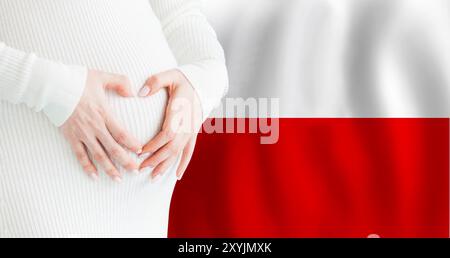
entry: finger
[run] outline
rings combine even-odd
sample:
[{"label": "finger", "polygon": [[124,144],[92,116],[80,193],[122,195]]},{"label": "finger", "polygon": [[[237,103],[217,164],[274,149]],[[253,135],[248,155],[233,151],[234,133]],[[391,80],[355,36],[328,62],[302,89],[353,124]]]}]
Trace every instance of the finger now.
[{"label": "finger", "polygon": [[97,140],[93,140],[89,140],[88,142],[85,142],[85,144],[92,155],[94,160],[104,169],[105,173],[109,176],[116,182],[120,183],[122,180],[122,178],[120,174],[113,164],[112,162],[105,152],[103,148]]},{"label": "finger", "polygon": [[108,74],[107,77],[107,81],[106,86],[105,84],[106,89],[111,90],[123,97],[132,97],[133,95],[131,88],[131,83],[128,78],[128,77],[122,75]]},{"label": "finger", "polygon": [[167,159],[157,166],[153,171],[150,177],[152,182],[156,182],[161,176],[163,176],[166,171],[176,162],[177,158],[178,157],[174,156],[168,159]]},{"label": "finger", "polygon": [[139,94],[140,97],[146,97],[152,95],[156,93],[163,88],[167,87],[171,87],[175,85],[179,80],[179,72],[178,72],[174,70],[170,70],[172,71],[168,71],[157,74],[150,77],[146,82],[140,91]]},{"label": "finger", "polygon": [[159,150],[152,155],[143,162],[140,166],[139,170],[142,171],[146,168],[153,168],[157,167],[160,163],[169,158],[172,154],[172,152],[168,149],[167,144],[165,147]]},{"label": "finger", "polygon": [[89,157],[85,147],[82,142],[76,141],[71,141],[70,143],[73,151],[75,154],[78,161],[82,167],[84,172],[90,177],[95,180],[99,179],[98,178],[98,172],[95,166]]},{"label": "finger", "polygon": [[161,163],[167,159],[172,156],[176,156],[181,152],[183,145],[183,141],[182,137],[177,138],[179,139],[175,139],[170,142],[160,149],[147,159],[141,164],[140,169],[141,171],[146,168],[148,167],[155,168]]},{"label": "finger", "polygon": [[179,165],[176,173],[178,180],[181,180],[192,158],[194,151],[196,143],[196,137],[193,137],[183,151],[183,154]]},{"label": "finger", "polygon": [[136,171],[138,168],[137,164],[134,161],[129,155],[114,139],[106,130],[106,127],[105,129],[105,133],[98,136],[99,139],[101,143],[104,147],[110,158],[116,161],[124,168],[129,171]]},{"label": "finger", "polygon": [[144,146],[143,149],[142,153],[154,153],[172,140],[174,139],[175,135],[170,132],[164,131],[162,131],[159,133]]},{"label": "finger", "polygon": [[106,126],[108,130],[117,143],[121,144],[121,145],[138,154],[142,154],[142,146],[138,140],[124,129],[120,123],[111,115],[107,115],[106,118]]}]

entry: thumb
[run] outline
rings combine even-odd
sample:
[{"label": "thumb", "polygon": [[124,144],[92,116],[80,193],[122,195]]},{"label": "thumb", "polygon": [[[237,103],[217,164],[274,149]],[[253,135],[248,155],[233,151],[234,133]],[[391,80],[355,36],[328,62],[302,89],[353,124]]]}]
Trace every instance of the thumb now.
[{"label": "thumb", "polygon": [[132,97],[133,95],[132,93],[130,80],[126,76],[120,75],[110,75],[107,82],[105,86],[107,90],[111,90],[115,92],[119,95],[123,97]]},{"label": "thumb", "polygon": [[152,76],[147,80],[145,84],[140,91],[139,94],[140,97],[146,97],[152,95],[156,93],[163,88],[167,88],[171,87],[175,85],[178,79],[177,79],[179,75],[173,70],[165,72],[163,72]]}]

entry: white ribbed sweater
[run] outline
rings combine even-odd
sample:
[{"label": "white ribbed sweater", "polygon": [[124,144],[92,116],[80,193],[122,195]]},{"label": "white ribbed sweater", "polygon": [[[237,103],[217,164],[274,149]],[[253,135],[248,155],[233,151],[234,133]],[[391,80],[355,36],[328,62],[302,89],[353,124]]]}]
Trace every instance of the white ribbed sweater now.
[{"label": "white ribbed sweater", "polygon": [[[122,184],[115,184],[104,175],[99,182],[91,182],[83,173],[68,145],[57,128],[69,117],[77,104],[83,90],[87,68],[128,75],[136,93],[151,74],[174,68],[180,69],[192,83],[200,98],[205,118],[226,92],[227,78],[223,52],[213,31],[200,11],[200,0],[0,0],[0,237],[164,237],[167,233],[169,204],[176,180],[173,169],[161,180],[154,184],[147,182],[148,173],[138,176],[126,175]],[[153,97],[142,99],[125,99],[112,94],[108,95],[109,101],[116,115],[130,131],[144,143],[156,134],[160,128],[167,99],[165,91]]]}]

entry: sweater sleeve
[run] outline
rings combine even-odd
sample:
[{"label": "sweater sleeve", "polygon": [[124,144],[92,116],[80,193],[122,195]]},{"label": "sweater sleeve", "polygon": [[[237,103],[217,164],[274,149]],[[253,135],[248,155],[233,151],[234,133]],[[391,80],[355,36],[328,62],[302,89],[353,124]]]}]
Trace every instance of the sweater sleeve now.
[{"label": "sweater sleeve", "polygon": [[221,100],[225,95],[228,89],[228,76],[225,61],[224,52],[213,29],[209,24],[202,12],[202,0],[149,0],[154,11],[161,23],[162,28],[170,47],[176,58],[179,66],[178,68],[192,84],[201,102],[204,120],[208,117],[214,108],[219,105]]},{"label": "sweater sleeve", "polygon": [[51,122],[56,126],[61,126],[70,116],[76,107],[83,92],[87,76],[87,68],[75,66],[70,66],[37,57],[35,54],[22,52],[22,51],[9,47],[0,42],[0,100],[9,102],[15,104],[24,104],[35,111],[45,113]]}]

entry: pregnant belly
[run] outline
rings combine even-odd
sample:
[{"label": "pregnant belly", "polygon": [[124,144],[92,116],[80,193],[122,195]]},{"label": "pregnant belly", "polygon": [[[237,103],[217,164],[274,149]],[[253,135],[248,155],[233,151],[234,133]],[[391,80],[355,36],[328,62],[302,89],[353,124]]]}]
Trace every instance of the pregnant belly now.
[{"label": "pregnant belly", "polygon": [[[169,206],[176,179],[173,166],[157,183],[151,184],[148,179],[149,171],[137,176],[129,173],[118,167],[124,179],[122,184],[116,185],[98,166],[100,173],[100,180],[92,183],[84,173],[69,145],[62,135],[58,128],[54,127],[42,113],[35,113],[24,105],[15,105],[0,101],[0,200],[3,207],[0,211],[0,228],[2,223],[8,224],[7,236],[43,236],[47,237],[88,236],[113,236],[166,237]],[[123,98],[108,92],[108,100],[114,114],[122,123],[124,127],[144,144],[159,132],[163,119],[168,96],[167,92],[163,91],[153,96],[145,98]],[[175,67],[176,63],[170,51],[166,49],[166,57],[162,58],[160,54],[153,58],[136,54],[127,57],[118,52],[119,58],[112,62],[98,63],[91,63],[89,67],[127,75],[131,79],[134,93],[138,91],[149,76],[157,72]],[[144,161],[130,153],[137,162]]]},{"label": "pregnant belly", "polygon": [[[17,164],[17,157],[27,156],[35,162],[44,166],[50,164],[60,164],[63,169],[68,170],[68,165],[75,161],[69,146],[57,128],[53,126],[43,114],[34,112],[26,107],[2,102],[0,106],[0,118],[2,122],[0,126],[0,157],[4,170],[28,173]],[[37,54],[53,60],[62,60],[66,63],[83,65],[89,68],[112,73],[125,75],[130,79],[132,90],[136,95],[149,77],[156,73],[175,68],[177,64],[173,55],[162,34],[156,33],[146,43],[141,41],[134,42],[135,47],[132,49],[124,47],[131,42],[111,45],[107,41],[93,44],[92,48],[78,49],[72,49],[68,51],[78,55],[57,56],[61,51],[54,52],[50,49],[41,49]],[[133,134],[143,145],[159,132],[164,118],[168,96],[167,91],[163,90],[152,96],[144,98],[137,97],[129,98],[123,98],[112,92],[107,92],[108,101],[114,115],[131,134]],[[54,156],[61,153],[70,154],[65,158],[58,158]],[[76,164],[70,168],[79,171],[80,167]],[[47,169],[42,173],[51,173],[52,169]],[[42,155],[36,156],[36,151],[42,151]]]},{"label": "pregnant belly", "polygon": [[[44,236],[48,237],[87,236],[111,236],[166,237],[168,214],[171,196],[176,182],[176,178],[173,167],[155,184],[148,182],[149,170],[137,177],[118,167],[124,179],[122,184],[118,185],[108,178],[99,166],[100,180],[92,183],[83,172],[66,140],[62,135],[58,128],[54,127],[42,113],[36,113],[23,105],[14,105],[0,101],[0,201],[3,207],[0,211],[0,223],[7,223],[11,236]],[[108,100],[114,114],[127,130],[144,144],[159,132],[164,116],[168,95],[164,90],[153,96],[145,98],[123,98],[108,92]],[[110,63],[93,68],[128,75],[132,83],[133,91],[137,92],[149,76],[157,72],[172,68],[177,64],[168,50],[166,59],[142,59],[140,55],[134,58],[117,60],[111,68]],[[137,163],[144,161],[130,153]],[[56,223],[49,227],[49,222]],[[34,215],[23,217],[27,214]]]},{"label": "pregnant belly", "polygon": [[[36,113],[23,105],[15,105],[0,101],[0,157],[2,173],[22,173],[28,174],[29,167],[20,165],[20,157],[26,157],[29,162],[47,167],[38,173],[59,173],[60,169],[81,171],[68,144],[57,127],[54,127],[43,113]],[[144,144],[156,135],[160,130],[164,119],[168,96],[167,91],[163,90],[152,96],[144,98],[138,97],[124,98],[113,92],[106,92],[107,100],[113,114],[126,130]],[[122,67],[117,66],[117,69],[110,69],[106,71],[127,75],[130,79],[133,93],[137,93],[149,76],[154,74],[151,68],[147,69],[141,64],[137,66],[129,62]],[[166,64],[167,69],[173,68],[175,63],[169,54],[168,60],[161,60],[161,64]],[[119,60],[118,64],[125,64]],[[97,66],[95,69],[103,70]],[[64,154],[64,158],[58,156]]]},{"label": "pregnant belly", "polygon": [[[124,179],[121,185],[114,184],[100,169],[100,180],[92,183],[84,173],[69,145],[60,132],[42,113],[36,113],[25,106],[0,102],[0,199],[1,205],[0,216],[10,228],[10,232],[20,232],[19,236],[65,236],[69,233],[99,233],[110,235],[117,233],[134,235],[139,233],[145,236],[164,236],[167,231],[167,219],[171,195],[177,178],[172,168],[155,185],[148,182],[149,171],[138,176],[132,175],[121,169]],[[0,37],[7,45],[28,52],[33,52],[41,57],[69,64],[83,65],[89,68],[129,76],[133,92],[137,93],[149,76],[176,67],[177,63],[160,29],[159,22],[152,14],[147,1],[77,1],[73,8],[61,9],[57,14],[44,9],[31,9],[24,13],[18,12],[13,15],[0,11],[1,16],[5,17]],[[108,101],[114,114],[124,127],[144,144],[159,132],[163,120],[168,97],[164,90],[152,96],[145,98],[122,98],[113,93],[107,92]],[[128,4],[134,2],[135,19],[122,19],[120,4]],[[62,16],[66,18],[64,31],[69,33],[59,34],[61,24],[56,21]],[[29,37],[26,33],[31,26],[36,35],[52,35],[47,37]],[[94,19],[79,19],[71,13],[82,13],[86,16],[93,15]],[[84,5],[101,4],[107,7],[92,7],[95,12],[90,13]],[[34,24],[45,14],[46,20],[41,20],[38,28]],[[138,162],[143,161],[132,155]],[[3,210],[8,216],[2,216]]]},{"label": "pregnant belly", "polygon": [[[151,55],[142,56],[142,53],[129,53],[125,56],[122,52],[116,55],[116,60],[108,59],[108,63],[100,64],[98,63],[89,65],[90,68],[112,73],[125,75],[130,79],[132,90],[135,93],[136,97],[126,98],[120,96],[113,92],[106,92],[108,103],[113,114],[126,130],[138,139],[143,145],[157,134],[160,130],[164,119],[168,97],[167,90],[162,90],[154,95],[145,98],[137,97],[138,92],[150,76],[158,72],[174,68],[176,63],[169,49],[166,49],[166,56],[159,54],[154,59]],[[10,143],[16,146],[9,151],[24,151],[28,149],[41,149],[45,146],[49,147],[53,145],[55,153],[61,148],[69,149],[57,127],[56,129],[42,113],[36,113],[22,105],[14,105],[7,103],[0,103],[1,108],[0,115],[2,122],[5,126],[0,127],[0,133],[2,138],[7,138],[11,139]],[[7,148],[8,143],[3,143],[0,147]],[[90,59],[85,62],[89,63]],[[92,60],[96,60],[94,56]],[[35,156],[31,152],[30,155]]]}]

